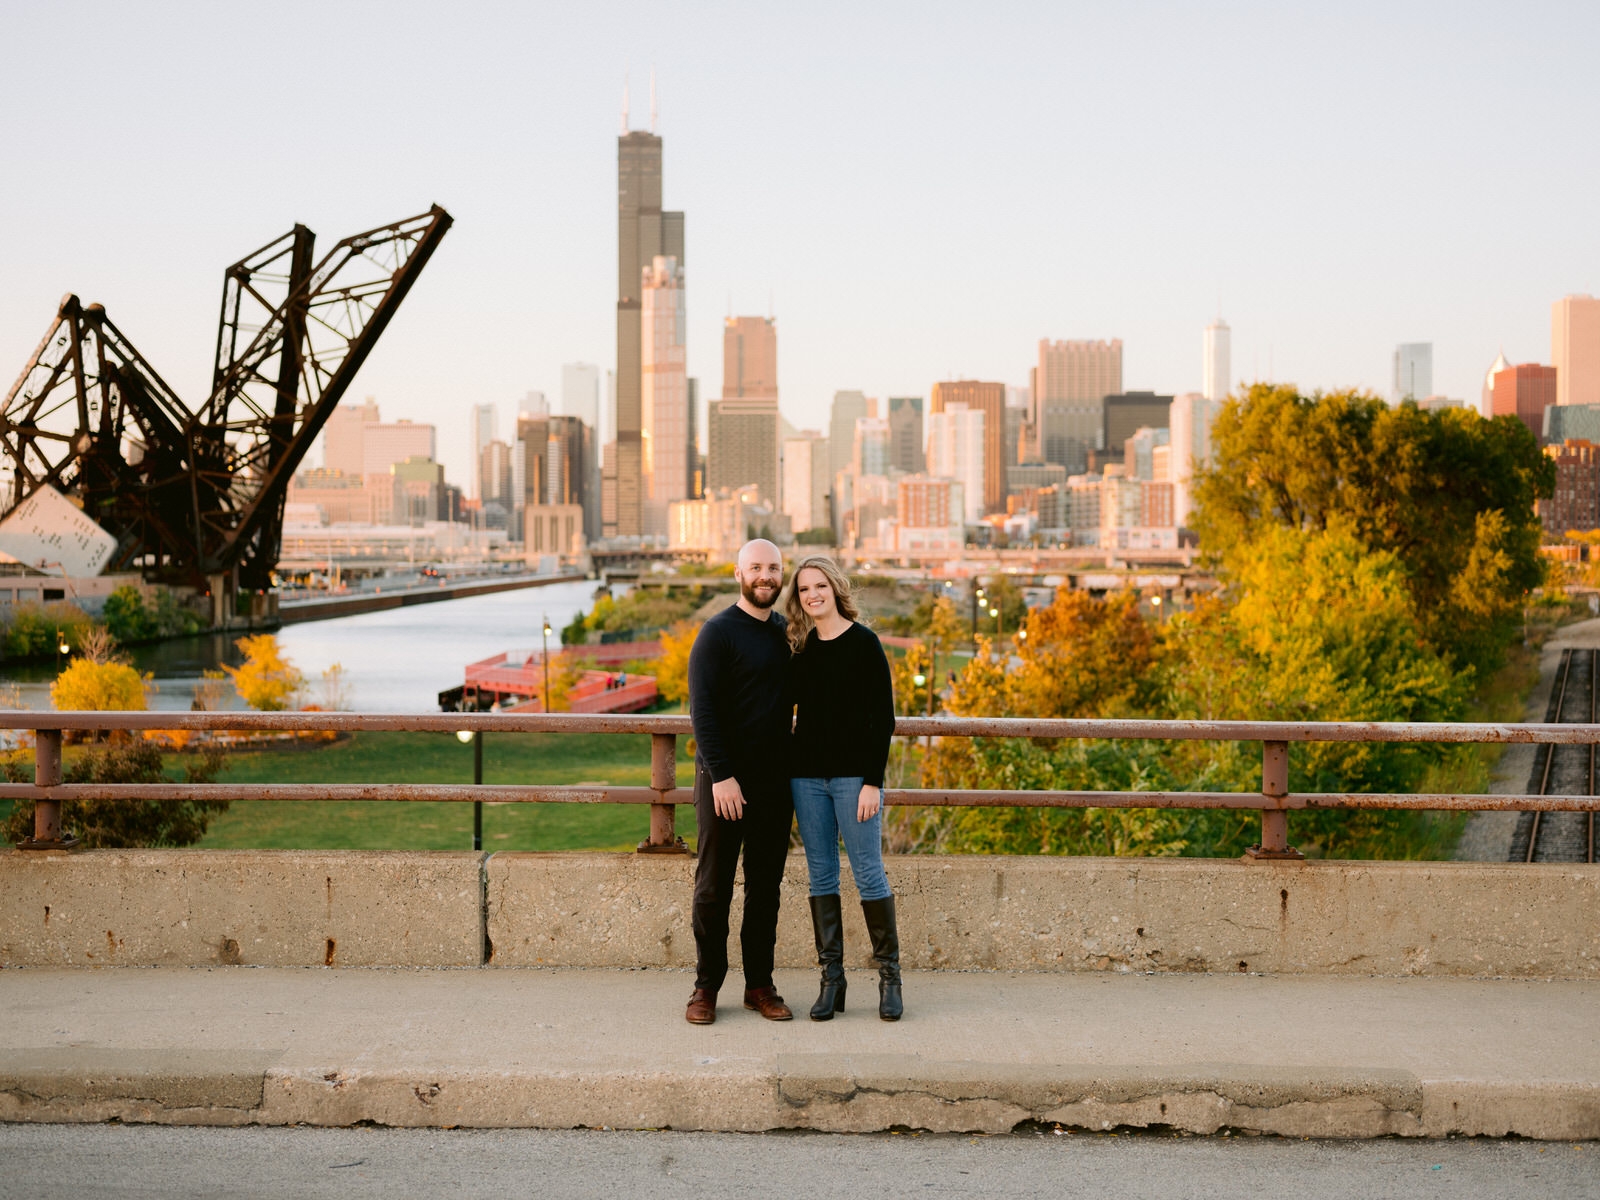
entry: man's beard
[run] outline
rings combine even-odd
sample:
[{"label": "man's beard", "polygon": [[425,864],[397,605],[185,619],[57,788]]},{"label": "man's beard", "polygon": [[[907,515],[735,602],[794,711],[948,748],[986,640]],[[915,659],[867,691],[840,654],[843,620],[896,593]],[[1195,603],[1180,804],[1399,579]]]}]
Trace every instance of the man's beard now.
[{"label": "man's beard", "polygon": [[740,581],[741,594],[744,599],[757,608],[768,609],[773,606],[781,590],[781,581],[772,588],[772,596],[764,602],[756,596],[756,584]]}]

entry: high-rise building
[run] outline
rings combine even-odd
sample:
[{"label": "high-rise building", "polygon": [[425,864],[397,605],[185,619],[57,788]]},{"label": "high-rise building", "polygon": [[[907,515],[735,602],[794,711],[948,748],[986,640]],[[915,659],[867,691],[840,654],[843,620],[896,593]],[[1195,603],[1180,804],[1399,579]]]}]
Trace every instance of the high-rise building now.
[{"label": "high-rise building", "polygon": [[1085,470],[1090,450],[1102,448],[1103,398],[1122,392],[1122,340],[1104,341],[1041,341],[1032,381],[1036,448],[1044,461],[1061,463],[1074,473]]},{"label": "high-rise building", "polygon": [[985,514],[986,414],[983,408],[970,407],[965,401],[953,401],[930,413],[928,423],[927,465],[930,476],[955,480],[962,484],[967,523],[977,523]]},{"label": "high-rise building", "polygon": [[523,509],[544,505],[549,489],[549,459],[548,450],[550,417],[520,413],[517,420],[517,437],[513,454],[512,540],[523,541]]},{"label": "high-rise building", "polygon": [[474,499],[484,499],[483,494],[479,490],[481,480],[477,466],[485,449],[497,436],[496,406],[492,403],[473,405],[470,447],[474,466],[471,488]]},{"label": "high-rise building", "polygon": [[562,366],[562,387],[559,414],[577,417],[599,436],[600,430],[600,370],[597,365],[584,363],[569,363]]},{"label": "high-rise building", "polygon": [[1169,482],[1170,453],[1157,453],[1170,450],[1171,429],[1142,427],[1125,441],[1124,468],[1126,477],[1147,482]]},{"label": "high-rise building", "polygon": [[782,510],[789,516],[793,533],[828,525],[827,498],[830,484],[828,442],[819,432],[804,431],[797,436],[785,439],[783,445]]},{"label": "high-rise building", "polygon": [[1203,346],[1203,394],[1207,400],[1218,401],[1226,399],[1231,392],[1231,329],[1219,315],[1204,331]]},{"label": "high-rise building", "polygon": [[760,317],[729,317],[725,320],[724,343],[724,363],[722,396],[760,398],[778,396],[776,319]]},{"label": "high-rise building", "polygon": [[897,470],[910,474],[921,474],[925,469],[925,441],[923,427],[923,401],[921,397],[892,397],[887,401],[891,448],[890,453],[891,465]]},{"label": "high-rise building", "polygon": [[724,488],[737,490],[754,484],[762,501],[775,508],[780,503],[778,463],[779,418],[776,398],[726,397],[711,401],[709,407],[706,494],[710,495]]},{"label": "high-rise building", "polygon": [[364,430],[366,426],[380,422],[379,408],[374,398],[369,396],[361,405],[341,404],[330,414],[323,428],[324,468],[330,471],[339,471],[348,476],[358,478],[364,474]]},{"label": "high-rise building", "polygon": [[574,363],[564,365],[562,373],[561,415],[575,417],[586,427],[587,432],[583,439],[583,452],[585,456],[584,477],[582,488],[585,538],[590,541],[600,539],[602,522],[602,488],[600,452],[604,442],[603,422],[605,410],[602,406],[600,390],[600,368],[594,364]]},{"label": "high-rise building", "polygon": [[593,463],[593,434],[591,428],[577,416],[559,415],[549,418],[546,448],[545,489],[543,503],[547,505],[578,505],[587,511],[594,507],[597,499],[590,486],[590,473]]},{"label": "high-rise building", "polygon": [[390,423],[369,422],[362,426],[362,475],[388,474],[395,464],[413,457],[432,460],[436,459],[436,428],[431,424],[403,420]]},{"label": "high-rise building", "polygon": [[1588,295],[1569,295],[1552,305],[1552,363],[1558,373],[1556,383],[1558,406],[1600,403],[1600,300]]},{"label": "high-rise building", "polygon": [[928,528],[961,527],[965,522],[965,508],[962,484],[951,479],[922,476],[914,476],[898,480],[896,520],[902,528]]},{"label": "high-rise building", "polygon": [[929,412],[937,414],[958,403],[983,413],[983,491],[975,496],[968,491],[968,506],[975,501],[982,506],[980,514],[1005,512],[1006,465],[1016,462],[1016,447],[1006,448],[1006,386],[1001,383],[970,381],[934,383]]},{"label": "high-rise building", "polygon": [[642,366],[642,283],[646,269],[659,256],[672,258],[680,270],[684,265],[684,213],[662,211],[662,139],[653,132],[630,131],[625,102],[618,148],[618,273],[616,386],[614,438],[606,457],[604,537],[631,537],[643,535]]},{"label": "high-rise building", "polygon": [[657,256],[646,270],[642,284],[641,337],[641,449],[643,533],[654,536],[666,536],[668,504],[690,498],[693,465],[691,428],[685,357],[686,325],[682,271],[671,257]]},{"label": "high-rise building", "polygon": [[1537,508],[1544,531],[1550,541],[1562,541],[1567,531],[1590,531],[1600,528],[1600,447],[1584,439],[1572,439],[1549,447],[1546,452],[1554,461],[1556,469],[1555,487],[1551,498],[1537,501]]},{"label": "high-rise building", "polygon": [[1221,407],[1221,401],[1209,399],[1202,394],[1190,392],[1175,396],[1170,407],[1171,455],[1169,461],[1169,473],[1174,489],[1174,524],[1185,527],[1192,508],[1192,484],[1195,473],[1209,464],[1211,456],[1211,426]]},{"label": "high-rise building", "polygon": [[511,465],[512,446],[497,439],[490,442],[480,453],[478,463],[478,498],[483,505],[498,504],[504,512],[509,513],[511,506],[512,470]]},{"label": "high-rise building", "polygon": [[857,476],[887,476],[891,465],[890,423],[886,418],[864,417],[856,421],[852,440],[853,448],[851,468]]},{"label": "high-rise building", "polygon": [[546,417],[550,415],[550,408],[547,397],[543,391],[531,390],[524,393],[523,397],[519,399],[517,411],[519,417],[523,416]]},{"label": "high-rise building", "polygon": [[1397,404],[1408,398],[1419,402],[1433,395],[1432,380],[1432,343],[1404,343],[1396,346],[1393,357],[1392,385],[1390,398],[1392,403]]},{"label": "high-rise building", "polygon": [[1123,394],[1109,395],[1104,398],[1102,443],[1108,458],[1120,459],[1126,440],[1143,427],[1166,429],[1170,427],[1170,412],[1173,396],[1147,392],[1129,392]]},{"label": "high-rise building", "polygon": [[851,464],[854,452],[854,437],[855,423],[859,418],[875,414],[872,404],[861,391],[837,391],[833,397],[829,429],[830,476],[848,468]]},{"label": "high-rise building", "polygon": [[1542,436],[1545,409],[1554,404],[1557,392],[1558,374],[1556,367],[1537,364],[1522,364],[1501,370],[1494,375],[1492,389],[1492,411],[1494,416],[1512,415],[1520,418],[1537,440]]},{"label": "high-rise building", "polygon": [[1512,365],[1501,350],[1496,359],[1486,373],[1480,397],[1480,415],[1486,418],[1496,416],[1493,405],[1493,390],[1495,376]]}]

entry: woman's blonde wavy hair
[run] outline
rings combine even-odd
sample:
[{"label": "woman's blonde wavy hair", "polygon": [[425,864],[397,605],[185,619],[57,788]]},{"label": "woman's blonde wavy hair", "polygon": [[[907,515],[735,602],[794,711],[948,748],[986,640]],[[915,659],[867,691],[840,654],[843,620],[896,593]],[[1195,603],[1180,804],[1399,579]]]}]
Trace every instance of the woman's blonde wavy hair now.
[{"label": "woman's blonde wavy hair", "polygon": [[800,653],[815,622],[803,609],[798,595],[798,581],[801,572],[809,568],[819,570],[827,580],[835,596],[839,613],[850,621],[859,621],[859,611],[853,597],[853,591],[849,579],[833,557],[826,555],[811,555],[802,560],[795,568],[789,585],[785,608],[788,638],[793,653]]}]

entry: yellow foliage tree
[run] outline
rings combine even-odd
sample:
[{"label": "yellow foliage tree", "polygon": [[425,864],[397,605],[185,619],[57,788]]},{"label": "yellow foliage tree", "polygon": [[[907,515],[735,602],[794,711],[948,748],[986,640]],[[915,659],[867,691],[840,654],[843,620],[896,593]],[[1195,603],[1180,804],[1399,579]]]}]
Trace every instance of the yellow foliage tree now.
[{"label": "yellow foliage tree", "polygon": [[58,676],[51,688],[52,705],[59,711],[124,711],[143,710],[147,708],[146,686],[148,678],[126,663],[114,661],[93,661],[85,657],[74,658]]},{"label": "yellow foliage tree", "polygon": [[303,676],[282,653],[273,634],[259,634],[238,639],[236,645],[245,654],[245,663],[240,667],[224,666],[240,695],[253,708],[264,711],[284,710],[304,684]]},{"label": "yellow foliage tree", "polygon": [[688,698],[687,676],[690,653],[701,626],[698,622],[682,621],[674,625],[661,636],[662,653],[656,665],[656,675],[658,692],[662,698],[670,703],[685,703]]}]

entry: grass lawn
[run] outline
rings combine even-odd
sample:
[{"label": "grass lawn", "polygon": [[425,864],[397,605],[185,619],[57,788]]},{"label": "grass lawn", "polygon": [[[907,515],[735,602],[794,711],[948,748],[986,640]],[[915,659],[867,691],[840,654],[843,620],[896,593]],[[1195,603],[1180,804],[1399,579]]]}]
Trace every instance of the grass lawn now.
[{"label": "grass lawn", "polygon": [[[213,825],[199,845],[206,848],[470,850],[473,806],[465,803],[343,802],[282,802],[236,802]],[[334,744],[234,753],[219,783],[471,783],[474,748],[445,733],[363,733]],[[592,734],[489,734],[483,745],[486,784],[649,784],[650,735]],[[483,810],[485,850],[630,850],[648,835],[649,806],[627,804],[489,804]],[[678,832],[693,843],[694,822],[692,806],[678,806]],[[692,784],[693,761],[685,761],[684,741],[679,738],[679,786]]]}]

